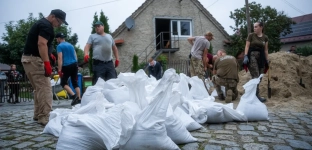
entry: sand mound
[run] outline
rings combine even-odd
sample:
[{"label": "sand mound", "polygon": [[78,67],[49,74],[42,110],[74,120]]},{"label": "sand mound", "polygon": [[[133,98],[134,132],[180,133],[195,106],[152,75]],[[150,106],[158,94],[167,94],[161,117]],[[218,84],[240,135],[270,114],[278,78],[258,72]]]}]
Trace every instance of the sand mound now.
[{"label": "sand mound", "polygon": [[[303,111],[312,110],[312,56],[306,57],[300,56],[301,63],[299,60],[299,56],[295,54],[282,52],[275,53],[269,54],[269,58],[271,62],[271,85],[272,97],[267,100],[266,104],[270,110],[290,110]],[[242,86],[251,79],[250,73],[248,72],[243,71],[239,72],[240,80],[238,87],[240,94],[243,94],[244,90]],[[263,78],[260,87],[260,95],[267,98],[268,72]],[[305,84],[305,88],[299,85],[300,77],[300,70],[302,73],[302,83]]]}]

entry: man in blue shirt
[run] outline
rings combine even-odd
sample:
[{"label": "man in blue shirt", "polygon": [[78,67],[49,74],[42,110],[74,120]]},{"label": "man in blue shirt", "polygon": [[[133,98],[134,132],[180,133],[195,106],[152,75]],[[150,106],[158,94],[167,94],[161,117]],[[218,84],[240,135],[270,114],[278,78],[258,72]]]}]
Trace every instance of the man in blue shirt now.
[{"label": "man in blue shirt", "polygon": [[[78,72],[77,55],[76,53],[73,45],[65,41],[65,37],[67,37],[62,33],[58,33],[55,37],[57,41],[60,44],[57,46],[58,60],[58,72],[59,76],[61,79],[61,85],[71,96],[73,100],[71,104],[72,106],[81,103],[80,93],[80,89],[78,85],[78,78],[77,74]],[[76,94],[74,93],[68,85],[68,81],[67,83],[69,76],[71,79],[71,81],[74,88],[75,88]]]}]

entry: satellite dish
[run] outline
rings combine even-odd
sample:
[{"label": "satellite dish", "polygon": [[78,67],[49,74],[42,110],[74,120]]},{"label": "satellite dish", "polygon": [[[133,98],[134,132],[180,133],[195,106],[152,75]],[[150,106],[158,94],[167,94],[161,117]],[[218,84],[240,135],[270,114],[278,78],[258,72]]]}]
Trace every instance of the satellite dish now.
[{"label": "satellite dish", "polygon": [[135,24],[133,18],[129,17],[125,20],[125,24],[128,29],[128,31],[131,31],[129,30],[135,26]]}]

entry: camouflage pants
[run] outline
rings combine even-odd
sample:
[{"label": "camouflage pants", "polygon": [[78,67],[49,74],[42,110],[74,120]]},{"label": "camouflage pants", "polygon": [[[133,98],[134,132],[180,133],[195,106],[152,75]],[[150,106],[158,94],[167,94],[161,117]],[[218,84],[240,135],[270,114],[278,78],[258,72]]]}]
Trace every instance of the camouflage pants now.
[{"label": "camouflage pants", "polygon": [[216,75],[215,74],[212,78],[212,82],[213,82],[215,87],[218,94],[218,95],[222,95],[223,93],[221,89],[221,86],[224,86],[225,88],[225,94],[228,90],[232,90],[233,94],[232,98],[234,101],[237,97],[238,95],[237,86],[237,82],[238,84],[237,80],[233,79],[227,79],[221,78]]},{"label": "camouflage pants", "polygon": [[204,81],[204,76],[205,74],[203,62],[201,59],[197,59],[193,57],[191,57],[190,68],[189,66],[190,70],[191,77],[196,76]]},{"label": "camouflage pants", "polygon": [[260,57],[260,52],[258,51],[252,51],[250,55],[248,69],[252,77],[252,79],[257,78],[264,72],[264,68],[259,68],[258,64]]}]

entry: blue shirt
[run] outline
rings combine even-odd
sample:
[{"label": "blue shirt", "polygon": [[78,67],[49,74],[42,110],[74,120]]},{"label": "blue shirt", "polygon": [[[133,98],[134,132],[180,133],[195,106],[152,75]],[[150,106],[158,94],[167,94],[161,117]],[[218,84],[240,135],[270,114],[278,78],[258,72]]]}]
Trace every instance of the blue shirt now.
[{"label": "blue shirt", "polygon": [[62,56],[63,62],[62,66],[67,66],[74,63],[77,63],[76,55],[75,54],[75,50],[72,44],[71,44],[67,42],[61,42],[57,47],[57,53],[58,53],[62,52]]}]

